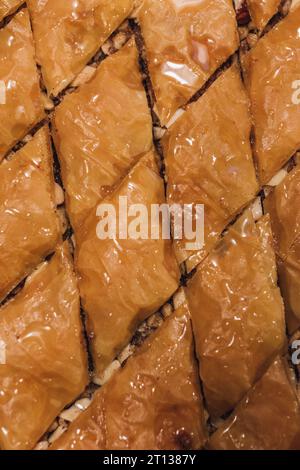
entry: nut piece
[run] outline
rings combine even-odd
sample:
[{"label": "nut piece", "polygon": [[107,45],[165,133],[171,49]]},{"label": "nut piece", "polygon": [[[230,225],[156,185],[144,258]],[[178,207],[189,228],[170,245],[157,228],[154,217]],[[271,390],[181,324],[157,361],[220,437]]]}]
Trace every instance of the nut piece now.
[{"label": "nut piece", "polygon": [[63,204],[64,202],[64,192],[60,185],[57,183],[55,183],[55,201],[57,206],[59,206]]},{"label": "nut piece", "polygon": [[119,361],[117,360],[116,360],[111,363],[111,364],[105,371],[102,376],[93,378],[93,382],[97,385],[102,386],[106,383],[108,382],[115,372],[121,368],[121,365]]},{"label": "nut piece", "polygon": [[72,83],[72,86],[76,88],[88,82],[93,77],[96,72],[96,68],[95,68],[91,66],[86,66],[78,76],[76,77]]}]

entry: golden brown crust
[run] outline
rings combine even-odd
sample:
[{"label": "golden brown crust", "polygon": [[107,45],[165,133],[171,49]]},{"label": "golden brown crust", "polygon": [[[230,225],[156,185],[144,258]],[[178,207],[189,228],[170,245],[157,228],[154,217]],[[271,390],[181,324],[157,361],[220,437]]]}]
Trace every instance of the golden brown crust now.
[{"label": "golden brown crust", "polygon": [[263,30],[271,18],[278,12],[281,0],[247,0],[248,7],[253,21],[255,25],[259,30]]},{"label": "golden brown crust", "polygon": [[25,0],[1,0],[0,7],[0,21],[7,16],[15,12],[18,8],[24,1]]},{"label": "golden brown crust", "polygon": [[49,94],[55,96],[66,87],[85,66],[105,41],[130,13],[134,5],[134,0],[88,0],[78,2],[55,0],[48,1],[40,0],[28,0],[28,6],[31,14],[38,61],[42,68],[43,78]]},{"label": "golden brown crust", "polygon": [[52,157],[49,139],[49,132],[47,127],[43,127],[33,138],[33,139],[14,155],[9,161],[5,160],[0,164],[0,219],[1,233],[0,256],[0,299],[2,299],[49,254],[53,252],[60,237],[59,222],[55,211],[54,192],[54,182],[52,164]]},{"label": "golden brown crust", "polygon": [[298,65],[300,58],[300,38],[299,34],[300,16],[300,6],[274,27],[270,32],[260,39],[256,46],[244,57],[245,75],[246,84],[251,101],[254,121],[255,143],[254,148],[259,170],[261,183],[266,184],[297,150],[300,146],[300,109],[298,101],[297,91],[299,76]]},{"label": "golden brown crust", "polygon": [[83,391],[87,383],[87,362],[83,345],[82,330],[80,319],[80,302],[76,279],[72,270],[72,263],[67,244],[57,249],[55,256],[28,279],[22,291],[0,310],[0,338],[5,347],[5,363],[0,365],[0,384],[1,390],[0,405],[0,445],[2,449],[31,449],[46,431],[60,411]]},{"label": "golden brown crust", "polygon": [[[187,252],[177,257],[182,261],[192,256],[193,267],[201,262],[217,240],[224,229],[240,210],[255,197],[258,189],[250,145],[250,131],[251,127],[248,101],[237,66],[233,66],[222,74],[198,101],[190,105],[187,110],[171,127],[162,141],[166,164],[168,188],[168,203],[173,204],[204,204],[205,216],[204,226],[205,230],[205,244],[201,252]],[[187,240],[177,241],[177,251],[184,252]]]},{"label": "golden brown crust", "polygon": [[99,67],[96,74],[89,83],[82,86],[79,91],[67,96],[62,104],[56,108],[53,122],[55,127],[54,138],[56,147],[61,164],[62,176],[66,193],[67,210],[73,227],[76,231],[99,200],[105,196],[127,173],[143,154],[152,148],[152,123],[146,96],[142,84],[138,64],[138,56],[135,44],[132,40],[118,52],[104,61]]},{"label": "golden brown crust", "polygon": [[300,410],[294,387],[291,382],[287,369],[288,365],[285,360],[278,358],[272,365],[267,372],[240,403],[232,414],[211,438],[209,444],[210,449],[217,450],[300,450]]},{"label": "golden brown crust", "polygon": [[[204,385],[204,390],[208,408],[212,415],[218,417],[231,410],[251,387],[285,344],[285,328],[283,304],[274,274],[275,270],[275,257],[270,258],[270,247],[265,245],[269,232],[268,226],[256,227],[251,212],[247,211],[229,230],[218,246],[199,267],[197,273],[188,285],[186,292],[192,317],[197,350],[200,362],[200,372]],[[268,233],[261,236],[266,228]]]},{"label": "golden brown crust", "polygon": [[90,408],[73,423],[66,434],[53,445],[52,449],[73,450],[87,450],[106,449],[113,450],[162,449],[176,450],[197,449],[202,448],[206,440],[206,434],[202,401],[196,363],[193,352],[193,339],[189,316],[186,305],[178,309],[126,364],[124,368],[113,377],[110,382],[97,392]]},{"label": "golden brown crust", "polygon": [[35,54],[29,18],[27,10],[21,10],[0,32],[0,57],[2,58],[0,66],[1,91],[0,106],[0,161],[12,146],[25,136],[27,132],[43,119],[44,115],[39,84],[39,78],[35,61]]},{"label": "golden brown crust", "polygon": [[[105,369],[130,340],[139,324],[164,304],[173,294],[177,290],[179,283],[179,272],[170,240],[163,240],[161,235],[157,241],[150,238],[137,240],[130,238],[122,240],[117,232],[115,239],[100,240],[97,236],[97,226],[101,218],[96,216],[97,206],[95,206],[89,217],[76,235],[77,240],[75,262],[79,277],[79,285],[84,309],[88,315],[88,330],[92,340],[92,350],[94,357],[97,375],[101,375]],[[102,204],[112,204],[115,209],[117,218],[117,227],[119,227],[119,197],[127,197],[128,208],[133,204],[143,204],[151,215],[151,204],[163,204],[165,200],[163,181],[155,168],[154,152],[141,159],[112,195],[103,200]]]},{"label": "golden brown crust", "polygon": [[145,42],[148,65],[156,100],[156,108],[161,122],[164,126],[179,107],[187,103],[194,93],[202,86],[218,67],[226,61],[238,48],[238,35],[234,9],[231,0],[145,0],[137,15]]}]

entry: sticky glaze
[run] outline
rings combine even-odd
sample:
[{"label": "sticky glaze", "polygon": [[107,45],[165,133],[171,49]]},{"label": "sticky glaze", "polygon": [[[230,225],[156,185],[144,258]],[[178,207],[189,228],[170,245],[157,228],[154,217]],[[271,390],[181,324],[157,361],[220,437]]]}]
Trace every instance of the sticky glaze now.
[{"label": "sticky glaze", "polygon": [[88,381],[86,357],[83,345],[79,295],[76,280],[72,270],[71,258],[66,244],[59,248],[50,262],[45,264],[27,280],[25,287],[15,298],[0,310],[0,337],[5,346],[5,364],[0,364],[0,448],[8,450],[19,450],[32,449],[46,431],[63,408],[74,400],[84,389]]},{"label": "sticky glaze", "polygon": [[93,450],[102,449],[119,450],[142,449],[175,450],[198,449],[202,447],[206,439],[202,401],[197,372],[197,368],[193,354],[193,340],[190,322],[187,309],[183,306],[165,322],[162,326],[127,363],[124,369],[113,377],[108,384],[95,394],[92,404],[70,427],[68,431],[54,444],[53,449],[72,450]]},{"label": "sticky glaze", "polygon": [[40,130],[31,141],[20,150],[8,161],[4,160],[0,165],[0,299],[4,298],[8,293],[48,255],[54,250],[59,238],[59,224],[55,210],[54,193],[54,181],[48,127]]}]

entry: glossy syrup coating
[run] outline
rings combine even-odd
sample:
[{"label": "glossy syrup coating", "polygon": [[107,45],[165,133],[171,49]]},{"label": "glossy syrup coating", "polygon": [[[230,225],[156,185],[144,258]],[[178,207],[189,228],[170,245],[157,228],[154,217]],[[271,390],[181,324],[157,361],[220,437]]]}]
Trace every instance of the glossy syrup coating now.
[{"label": "glossy syrup coating", "polygon": [[269,21],[278,11],[281,1],[279,0],[247,0],[247,4],[253,21],[255,25],[259,30],[263,30]]},{"label": "glossy syrup coating", "polygon": [[190,105],[187,110],[171,127],[162,141],[166,164],[168,187],[168,203],[173,204],[204,204],[205,220],[204,224],[205,234],[205,245],[200,252],[185,252],[186,240],[176,242],[178,259],[182,261],[191,256],[189,263],[192,268],[201,261],[215,243],[226,226],[243,207],[254,198],[258,190],[250,144],[250,133],[251,127],[249,109],[249,102],[245,92],[237,66],[233,66],[224,72],[198,101]]},{"label": "glossy syrup coating", "polygon": [[5,359],[0,366],[0,448],[8,450],[18,450],[31,449],[46,431],[63,408],[74,400],[83,392],[88,380],[86,355],[83,345],[82,328],[80,318],[80,302],[76,279],[72,269],[72,263],[67,244],[57,249],[55,256],[48,263],[44,263],[27,281],[22,291],[0,310],[0,339],[5,352]]},{"label": "glossy syrup coating", "polygon": [[66,87],[85,66],[105,41],[130,13],[134,5],[134,0],[53,0],[49,1],[41,0],[27,0],[32,20],[38,61],[42,68],[43,78],[49,94],[56,95]]},{"label": "glossy syrup coating", "polygon": [[254,123],[255,144],[254,148],[262,184],[266,184],[300,146],[300,83],[299,79],[300,39],[299,31],[300,25],[300,7],[295,8],[287,17],[276,25],[271,31],[258,41],[257,45],[245,56],[245,81],[251,100]]},{"label": "glossy syrup coating", "polygon": [[9,160],[3,160],[0,166],[0,299],[2,299],[49,254],[53,252],[60,236],[59,222],[57,217],[54,196],[54,181],[48,127],[43,127],[30,141]]},{"label": "glossy syrup coating", "polygon": [[286,307],[286,313],[288,326],[291,333],[300,325],[300,165],[297,165],[264,201],[265,211],[270,214],[278,259],[278,264],[280,285],[285,303]]},{"label": "glossy syrup coating", "polygon": [[15,12],[19,6],[23,3],[23,0],[1,0],[0,3],[0,21],[5,17]]},{"label": "glossy syrup coating", "polygon": [[8,151],[18,140],[22,139],[31,128],[44,117],[44,112],[41,100],[41,96],[39,84],[39,79],[34,56],[34,50],[29,18],[27,10],[21,10],[0,32],[0,161]]},{"label": "glossy syrup coating", "polygon": [[177,289],[179,282],[179,271],[170,240],[163,240],[161,232],[157,240],[151,238],[150,230],[151,204],[163,204],[165,199],[163,182],[157,171],[152,152],[148,154],[133,169],[111,196],[100,202],[112,205],[116,212],[116,227],[119,228],[120,197],[127,198],[128,209],[134,204],[143,204],[148,212],[149,231],[145,234],[146,239],[134,239],[129,234],[130,224],[136,217],[129,217],[128,234],[122,239],[118,229],[114,238],[99,239],[98,224],[101,218],[96,215],[97,204],[77,236],[75,263],[79,274],[79,284],[83,307],[88,315],[88,327],[97,374],[101,375],[105,369],[130,341],[140,323],[164,304]]},{"label": "glossy syrup coating", "polygon": [[232,226],[217,247],[200,266],[195,276],[185,289],[192,317],[197,351],[200,362],[200,372],[204,385],[204,391],[209,412],[214,417],[222,416],[236,405],[259,377],[285,344],[285,328],[283,304],[277,284],[275,258],[269,243],[271,236],[270,221],[263,219],[257,227],[249,210]]},{"label": "glossy syrup coating", "polygon": [[297,165],[264,201],[264,210],[270,214],[275,243],[276,251],[281,259],[285,259],[295,241],[300,236],[300,165]]},{"label": "glossy syrup coating", "polygon": [[72,225],[75,230],[80,226],[99,199],[104,197],[114,185],[126,175],[131,167],[136,163],[142,154],[150,150],[152,146],[152,122],[145,92],[141,80],[138,64],[138,54],[135,44],[132,40],[118,52],[108,58],[100,65],[94,78],[88,83],[80,87],[79,91],[67,96],[61,105],[56,109],[53,123],[55,130],[54,134],[55,142],[61,164],[62,176],[66,192],[66,200],[68,212]]},{"label": "glossy syrup coating", "polygon": [[300,450],[300,411],[294,385],[292,383],[285,359],[278,358],[260,380],[248,393],[231,415],[211,438],[209,444],[209,448],[215,450]]},{"label": "glossy syrup coating", "polygon": [[100,449],[125,450],[187,450],[200,449],[206,441],[202,400],[194,351],[193,339],[189,316],[186,306],[183,305],[164,323],[154,335],[150,337],[132,358],[130,358],[124,368],[111,379],[109,383],[97,392],[91,405],[70,427],[68,431],[54,444],[53,449],[72,450],[95,450]]},{"label": "glossy syrup coating", "polygon": [[163,126],[167,123],[178,108],[185,104],[192,96],[207,80],[219,66],[223,63],[235,52],[239,44],[235,14],[231,0],[145,0],[137,15],[145,42],[148,65],[156,100],[157,112]]}]

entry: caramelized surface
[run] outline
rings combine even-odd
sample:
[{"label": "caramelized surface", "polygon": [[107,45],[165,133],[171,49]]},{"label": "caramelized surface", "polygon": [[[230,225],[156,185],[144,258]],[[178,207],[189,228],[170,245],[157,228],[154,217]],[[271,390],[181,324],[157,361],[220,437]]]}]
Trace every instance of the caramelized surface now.
[{"label": "caramelized surface", "polygon": [[293,244],[300,234],[300,165],[297,165],[264,201],[265,210],[270,214],[277,253],[282,259],[286,258]]},{"label": "caramelized surface", "polygon": [[48,255],[54,250],[59,237],[59,222],[55,211],[54,194],[54,183],[52,165],[52,157],[49,142],[48,128],[44,127],[35,135],[33,139],[14,155],[10,161],[4,160],[0,165],[0,299],[4,298],[8,293]]},{"label": "caramelized surface", "polygon": [[[96,231],[101,218],[96,216],[96,206],[77,237],[76,264],[79,275],[79,283],[83,306],[88,315],[88,328],[92,343],[92,347],[97,373],[101,374],[104,370],[121,350],[130,340],[139,324],[168,300],[178,287],[179,279],[179,271],[174,257],[170,240],[162,240],[161,233],[159,240],[145,239],[121,239],[118,232],[115,239],[99,240]],[[163,181],[158,174],[153,159],[154,155],[150,154],[139,162],[112,195],[104,200],[103,204],[112,204],[116,210],[117,222],[119,228],[119,197],[127,197],[128,208],[133,204],[144,204],[151,215],[151,204],[161,204],[165,202]],[[132,216],[129,221],[134,221]]]},{"label": "caramelized surface", "polygon": [[43,78],[49,94],[56,95],[65,88],[89,61],[105,41],[130,13],[134,5],[134,0],[53,0],[49,1],[41,0],[27,0],[32,19],[38,61],[42,67]]},{"label": "caramelized surface", "polygon": [[247,0],[248,7],[252,18],[257,28],[261,30],[266,26],[269,21],[278,11],[280,3],[280,0]]},{"label": "caramelized surface", "polygon": [[252,109],[254,120],[255,142],[255,153],[258,163],[261,182],[266,184],[300,146],[300,126],[299,69],[298,64],[300,60],[300,37],[299,33],[300,23],[300,7],[298,7],[261,39],[257,44],[245,57],[245,77],[252,104]]},{"label": "caramelized surface", "polygon": [[192,254],[192,265],[198,264],[216,241],[223,230],[236,213],[254,197],[258,190],[250,145],[250,130],[249,103],[237,67],[233,66],[223,74],[217,80],[198,101],[190,105],[188,109],[175,123],[170,129],[162,141],[166,163],[168,182],[168,202],[183,204],[204,204],[205,218],[205,246],[201,252],[184,252],[187,240],[177,242],[178,259],[182,261]]},{"label": "caramelized surface", "polygon": [[28,279],[22,291],[0,310],[0,337],[5,346],[6,361],[0,365],[0,448],[5,449],[31,449],[52,423],[55,418],[65,406],[73,401],[84,389],[87,382],[87,367],[81,329],[79,295],[67,245],[59,248],[50,263],[45,263],[37,272]]},{"label": "caramelized surface", "polygon": [[0,5],[0,21],[5,17],[13,13],[23,2],[23,0],[1,0]]},{"label": "caramelized surface", "polygon": [[200,362],[200,372],[204,385],[204,390],[209,411],[214,416],[220,416],[232,409],[250,388],[273,358],[283,347],[285,340],[284,312],[276,277],[275,258],[268,243],[270,236],[270,224],[264,219],[259,226],[255,225],[251,212],[247,211],[229,230],[218,246],[200,266],[195,276],[188,285],[186,291],[192,317],[198,355]]},{"label": "caramelized surface", "polygon": [[0,85],[1,89],[0,96],[0,161],[9,149],[20,139],[39,121],[43,118],[44,114],[41,102],[41,97],[39,85],[39,79],[34,58],[34,51],[29,19],[28,14],[26,10],[21,10],[10,22],[4,29],[0,30]]},{"label": "caramelized surface", "polygon": [[109,383],[97,392],[91,405],[70,427],[68,431],[54,444],[53,449],[74,450],[91,450],[102,449],[117,450],[144,449],[173,450],[198,449],[202,447],[206,439],[202,401],[196,363],[193,348],[193,340],[189,316],[186,306],[181,306],[160,328],[127,363],[125,367],[111,379]]},{"label": "caramelized surface", "polygon": [[206,81],[212,74],[238,48],[238,38],[235,15],[232,2],[227,0],[145,0],[137,15],[145,42],[148,64],[157,103],[157,111],[162,124],[166,124],[178,108],[186,103],[192,96]]},{"label": "caramelized surface", "polygon": [[152,123],[146,96],[142,84],[138,64],[137,48],[131,40],[123,49],[105,60],[99,67],[95,77],[87,84],[82,86],[79,91],[65,98],[64,102],[56,109],[54,121],[55,131],[55,141],[61,164],[62,175],[66,192],[66,199],[68,211],[73,228],[77,229],[100,198],[104,197],[107,193],[129,170],[137,161],[142,153],[149,151],[152,145]]},{"label": "caramelized surface", "polygon": [[264,204],[265,210],[270,214],[278,258],[278,263],[280,284],[286,305],[287,321],[289,329],[292,333],[300,324],[300,166],[298,165],[290,172],[280,185],[278,185],[270,195],[265,199]]},{"label": "caramelized surface", "polygon": [[287,370],[287,363],[281,359],[277,359],[262,378],[241,402],[233,413],[212,437],[210,441],[210,448],[216,450],[300,450],[300,410],[294,387],[291,382]]}]

